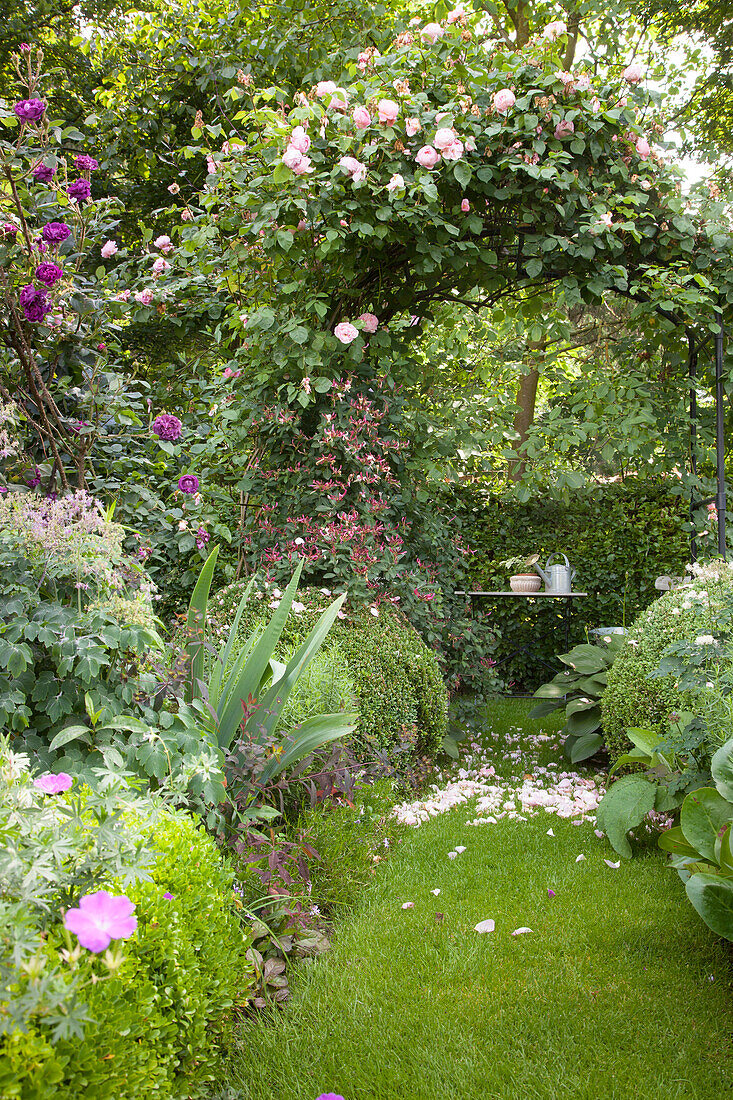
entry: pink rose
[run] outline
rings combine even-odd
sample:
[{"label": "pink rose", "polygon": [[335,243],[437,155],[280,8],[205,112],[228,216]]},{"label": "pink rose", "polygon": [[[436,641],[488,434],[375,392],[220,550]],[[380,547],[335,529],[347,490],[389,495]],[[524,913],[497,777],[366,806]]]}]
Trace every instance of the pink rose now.
[{"label": "pink rose", "polygon": [[333,94],[337,90],[337,85],[332,81],[321,81],[316,85],[315,92],[316,96],[320,98],[324,97],[324,96]]},{"label": "pink rose", "polygon": [[357,129],[363,130],[369,127],[372,121],[370,113],[366,107],[362,106],[357,106],[354,110],[352,115],[354,123]]},{"label": "pink rose", "polygon": [[158,257],[154,262],[152,269],[154,277],[159,277],[172,267],[163,257]]},{"label": "pink rose", "polygon": [[599,217],[599,222],[607,228],[611,228],[613,224],[612,216],[610,212],[606,212]]},{"label": "pink rose", "polygon": [[562,20],[557,20],[549,23],[544,29],[543,34],[545,38],[552,42],[556,41],[558,37],[567,34],[567,26]]},{"label": "pink rose", "polygon": [[444,149],[442,155],[446,161],[457,161],[463,156],[464,150],[463,143],[459,140],[455,140],[451,145]]},{"label": "pink rose", "polygon": [[134,293],[135,300],[140,304],[149,305],[152,303],[154,297],[154,293],[152,289],[144,289],[143,291]]},{"label": "pink rose", "polygon": [[399,107],[397,103],[391,100],[385,99],[381,99],[377,105],[379,121],[384,124],[393,125],[399,114]]},{"label": "pink rose", "polygon": [[331,95],[328,105],[328,108],[332,110],[345,111],[348,106],[348,96],[345,90],[337,87]]},{"label": "pink rose", "polygon": [[590,77],[586,72],[576,78],[575,83],[577,90],[582,91],[589,91],[591,86]]},{"label": "pink rose", "polygon": [[493,105],[496,110],[503,113],[509,110],[516,103],[516,96],[510,89],[506,88],[500,90],[494,94],[493,101]]},{"label": "pink rose", "polygon": [[636,149],[639,155],[643,159],[647,159],[652,151],[648,140],[641,135],[636,142]]},{"label": "pink rose", "polygon": [[644,76],[644,71],[641,65],[637,63],[632,63],[624,69],[621,75],[623,79],[630,83],[635,84],[640,82]]},{"label": "pink rose", "polygon": [[555,138],[562,140],[564,138],[572,135],[575,131],[574,123],[571,120],[563,119],[557,123],[554,133]]},{"label": "pink rose", "polygon": [[292,170],[296,169],[303,159],[303,155],[295,146],[289,145],[283,154],[282,159],[283,164]]},{"label": "pink rose", "polygon": [[342,344],[347,345],[351,343],[359,334],[354,325],[348,322],[341,322],[334,327],[334,335]]},{"label": "pink rose", "polygon": [[461,203],[461,211],[467,214],[470,210],[470,203],[468,199],[464,198]]},{"label": "pink rose", "polygon": [[101,249],[101,257],[108,260],[118,252],[118,244],[113,240],[107,240]]},{"label": "pink rose", "polygon": [[292,132],[289,141],[289,147],[295,149],[304,156],[307,153],[311,144],[311,140],[306,131],[302,126],[297,126]]},{"label": "pink rose", "polygon": [[424,145],[418,152],[415,158],[417,162],[423,167],[430,169],[434,168],[440,159],[440,155],[432,145]]},{"label": "pink rose", "polygon": [[361,182],[366,179],[367,171],[366,165],[360,162],[356,158],[349,156],[342,156],[339,161],[339,167],[346,171],[350,177],[354,182]]},{"label": "pink rose", "polygon": [[393,174],[387,186],[387,191],[392,192],[405,189],[405,183],[401,174]]},{"label": "pink rose", "polygon": [[310,173],[315,170],[309,157],[303,156],[297,166],[293,168],[294,174],[298,176]]},{"label": "pink rose", "polygon": [[378,318],[373,314],[367,312],[362,314],[358,319],[361,323],[364,331],[371,334],[377,331],[379,324]]},{"label": "pink rose", "polygon": [[463,4],[459,3],[446,17],[446,21],[449,25],[454,23],[466,15],[466,12]]},{"label": "pink rose", "polygon": [[129,301],[131,295],[131,291],[127,288],[122,291],[116,294],[114,297],[115,300],[125,302]]},{"label": "pink rose", "polygon": [[421,124],[418,118],[413,117],[406,120],[406,132],[408,137],[411,137],[417,134],[422,129]]},{"label": "pink rose", "polygon": [[590,105],[592,110],[596,113],[600,112],[602,108],[602,105],[598,97],[596,95],[591,101]]},{"label": "pink rose", "polygon": [[164,254],[168,254],[174,247],[170,237],[167,235],[161,235],[153,241],[154,246],[160,249]]},{"label": "pink rose", "polygon": [[437,130],[433,143],[436,149],[442,151],[454,143],[457,139],[457,135],[453,129],[441,128]]},{"label": "pink rose", "polygon": [[185,221],[189,221],[193,220],[193,214],[189,208],[184,208],[181,213],[181,220]]},{"label": "pink rose", "polygon": [[555,78],[561,82],[565,88],[567,88],[574,84],[575,78],[573,74],[567,71],[559,71],[555,73]]},{"label": "pink rose", "polygon": [[423,39],[433,44],[443,36],[444,32],[443,28],[438,23],[429,23],[421,29],[420,34]]}]

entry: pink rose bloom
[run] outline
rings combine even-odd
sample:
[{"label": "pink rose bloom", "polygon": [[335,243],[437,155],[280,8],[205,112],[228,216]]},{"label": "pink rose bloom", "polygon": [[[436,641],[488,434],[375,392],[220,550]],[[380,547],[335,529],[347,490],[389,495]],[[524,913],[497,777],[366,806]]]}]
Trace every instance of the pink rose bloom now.
[{"label": "pink rose bloom", "polygon": [[125,289],[114,296],[116,300],[125,302],[129,301],[131,294],[130,289]]},{"label": "pink rose bloom", "polygon": [[117,243],[113,240],[107,240],[101,249],[101,257],[108,260],[118,252],[118,248]]},{"label": "pink rose bloom", "polygon": [[405,189],[405,183],[401,174],[393,174],[387,186],[387,191],[392,192]]},{"label": "pink rose bloom", "polygon": [[423,167],[430,169],[434,168],[440,159],[440,155],[432,145],[424,145],[418,152],[415,158],[417,162]]},{"label": "pink rose bloom", "polygon": [[303,156],[298,164],[292,169],[295,175],[299,176],[313,172],[315,170],[309,157]]},{"label": "pink rose bloom", "polygon": [[460,2],[452,11],[448,13],[446,20],[448,24],[453,24],[466,15],[465,6]]},{"label": "pink rose bloom", "polygon": [[358,319],[362,324],[363,330],[368,333],[372,334],[377,331],[379,324],[378,318],[373,314],[367,312],[360,315]]},{"label": "pink rose bloom", "polygon": [[559,71],[555,73],[556,80],[557,78],[566,88],[573,84],[575,79],[573,74],[567,71]]},{"label": "pink rose bloom", "polygon": [[638,83],[643,79],[644,71],[641,65],[637,63],[632,63],[624,69],[621,75],[623,79],[630,83],[634,84]]},{"label": "pink rose bloom", "polygon": [[406,120],[406,130],[407,136],[411,137],[417,134],[422,129],[421,124],[418,118],[413,117]]},{"label": "pink rose bloom", "polygon": [[337,89],[337,85],[332,81],[321,81],[316,85],[315,92],[316,96],[320,98],[324,97],[324,96],[333,94]]},{"label": "pink rose bloom", "polygon": [[105,950],[113,939],[125,939],[132,935],[137,927],[137,918],[133,915],[135,906],[126,896],[114,896],[103,890],[81,897],[78,908],[71,908],[64,914],[64,926],[78,937],[80,945],[96,954]]},{"label": "pink rose bloom", "polygon": [[172,267],[163,257],[158,257],[153,264],[152,270],[154,277],[159,277]]},{"label": "pink rose bloom", "polygon": [[295,149],[304,156],[307,153],[311,144],[311,140],[306,131],[301,125],[294,128],[290,136],[289,143],[289,147]]},{"label": "pink rose bloom", "polygon": [[286,166],[292,170],[296,169],[303,159],[303,155],[295,146],[289,145],[283,154],[282,161]]},{"label": "pink rose bloom", "polygon": [[437,130],[433,143],[436,149],[442,151],[454,143],[457,139],[457,135],[453,129],[441,128]]},{"label": "pink rose bloom", "polygon": [[500,90],[494,94],[493,101],[493,105],[496,110],[503,113],[509,110],[516,103],[516,97],[510,89],[506,88]]},{"label": "pink rose bloom", "polygon": [[601,224],[607,228],[611,228],[613,224],[612,216],[610,212],[606,212],[600,216],[599,221]]},{"label": "pink rose bloom", "polygon": [[161,235],[153,241],[154,246],[160,249],[164,254],[168,254],[174,247],[170,237],[167,235]]},{"label": "pink rose bloom", "polygon": [[446,161],[457,161],[463,156],[464,150],[463,143],[459,140],[455,140],[451,145],[444,149],[442,155]]},{"label": "pink rose bloom", "polygon": [[58,794],[70,789],[73,784],[73,778],[67,773],[62,772],[57,774],[47,773],[38,777],[33,780],[33,785],[39,790],[47,794]]},{"label": "pink rose bloom", "polygon": [[584,73],[577,77],[575,82],[577,90],[582,91],[586,91],[590,90],[591,84],[589,74]]},{"label": "pink rose bloom", "polygon": [[596,113],[600,112],[602,108],[602,105],[598,97],[596,95],[591,101],[590,105],[592,110]]},{"label": "pink rose bloom", "polygon": [[563,138],[571,136],[575,131],[574,123],[571,120],[563,119],[557,123],[554,133],[555,138],[562,140]]},{"label": "pink rose bloom", "polygon": [[621,107],[626,107],[626,106],[628,102],[628,99],[625,95],[618,100],[618,104],[617,105]]},{"label": "pink rose bloom", "polygon": [[461,203],[461,211],[467,214],[470,210],[470,203],[468,199],[464,198]]},{"label": "pink rose bloom", "polygon": [[397,103],[391,100],[383,99],[377,104],[379,121],[384,124],[393,125],[399,114],[399,107]]},{"label": "pink rose bloom", "polygon": [[636,142],[636,149],[639,155],[643,159],[647,159],[652,151],[648,140],[641,135]]},{"label": "pink rose bloom", "polygon": [[357,106],[354,110],[352,115],[354,123],[357,129],[363,130],[369,127],[372,121],[370,113],[366,107],[362,106]]},{"label": "pink rose bloom", "polygon": [[328,108],[332,110],[345,111],[348,106],[348,97],[346,91],[342,88],[337,87],[331,95],[328,105]]},{"label": "pink rose bloom", "polygon": [[553,43],[557,38],[567,33],[567,26],[562,20],[557,20],[549,23],[544,29],[543,36]]},{"label": "pink rose bloom", "polygon": [[334,334],[339,341],[344,345],[348,345],[359,335],[358,331],[354,325],[348,322],[341,322],[334,327]]},{"label": "pink rose bloom", "polygon": [[145,305],[150,305],[152,302],[154,297],[154,293],[152,289],[144,289],[143,291],[134,293],[135,302]]},{"label": "pink rose bloom", "polygon": [[361,182],[366,179],[367,170],[366,166],[355,158],[350,156],[342,156],[339,161],[339,167],[346,171],[350,177],[354,182]]},{"label": "pink rose bloom", "polygon": [[193,215],[190,209],[186,207],[182,210],[181,215],[181,220],[185,221],[189,221],[193,220]]},{"label": "pink rose bloom", "polygon": [[420,32],[421,37],[427,41],[433,44],[443,36],[444,32],[442,27],[437,23],[429,23],[422,28]]}]

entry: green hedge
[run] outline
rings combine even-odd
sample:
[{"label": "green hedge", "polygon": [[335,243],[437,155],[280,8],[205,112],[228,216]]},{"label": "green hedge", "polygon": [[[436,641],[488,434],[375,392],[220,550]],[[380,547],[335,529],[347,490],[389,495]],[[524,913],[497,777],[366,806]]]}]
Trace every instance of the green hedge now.
[{"label": "green hedge", "polygon": [[[576,492],[567,504],[549,496],[526,503],[467,487],[456,488],[449,499],[455,523],[474,552],[470,568],[472,586],[482,590],[509,590],[509,571],[500,563],[509,558],[538,552],[542,566],[552,552],[564,552],[577,572],[574,587],[591,595],[572,604],[571,643],[585,641],[584,628],[630,624],[657,595],[653,582],[661,574],[680,575],[689,559],[689,535],[682,528],[688,514],[686,501],[673,492],[673,485],[643,480],[590,487]],[[502,676],[517,686],[534,687],[548,678],[542,660],[557,668],[554,654],[562,651],[563,639],[559,605],[549,601],[530,603],[505,599],[480,606],[490,612],[490,625],[502,639],[495,655]],[[513,650],[524,644],[532,649],[502,664]]]}]

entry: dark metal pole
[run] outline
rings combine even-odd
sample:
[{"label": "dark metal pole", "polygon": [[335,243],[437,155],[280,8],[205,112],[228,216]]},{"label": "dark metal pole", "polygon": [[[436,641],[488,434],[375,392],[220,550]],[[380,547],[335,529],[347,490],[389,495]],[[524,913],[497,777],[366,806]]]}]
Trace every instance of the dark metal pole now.
[{"label": "dark metal pole", "polygon": [[688,344],[688,370],[690,382],[689,399],[690,439],[690,468],[693,481],[690,494],[690,560],[694,563],[697,559],[697,548],[695,514],[697,506],[696,501],[697,457],[697,404],[696,385],[697,363],[697,348],[693,331],[688,328],[687,332]]},{"label": "dark metal pole", "polygon": [[718,313],[719,328],[715,335],[716,414],[716,443],[717,489],[716,502],[718,526],[718,553],[726,561],[726,507],[724,422],[725,418],[723,375],[724,331],[722,315]]}]

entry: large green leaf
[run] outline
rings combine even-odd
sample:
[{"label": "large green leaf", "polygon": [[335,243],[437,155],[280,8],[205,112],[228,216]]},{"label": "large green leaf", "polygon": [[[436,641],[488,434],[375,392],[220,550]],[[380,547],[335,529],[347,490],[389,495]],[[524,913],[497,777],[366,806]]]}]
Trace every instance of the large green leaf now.
[{"label": "large green leaf", "polygon": [[590,733],[568,741],[570,759],[572,763],[577,763],[590,758],[602,748],[604,742],[602,735],[595,733]]},{"label": "large green leaf", "polygon": [[186,701],[190,702],[195,698],[201,697],[200,685],[204,675],[204,653],[206,629],[206,614],[210,589],[219,549],[215,546],[203,566],[190,599],[186,623],[188,638],[187,651],[189,667],[189,677],[186,693]]},{"label": "large green leaf", "polygon": [[585,644],[574,647],[568,654],[559,655],[559,660],[583,675],[592,675],[602,672],[607,668],[608,662],[605,656],[599,647]]},{"label": "large green leaf", "polygon": [[733,802],[733,737],[714,753],[711,763],[711,773],[717,789],[723,797]]},{"label": "large green leaf", "polygon": [[722,876],[706,873],[698,873],[691,876],[686,885],[686,891],[690,901],[703,920],[713,932],[729,940],[733,940],[733,880]]},{"label": "large green leaf", "polygon": [[683,803],[680,818],[680,825],[686,840],[706,860],[712,863],[716,862],[715,847],[718,835],[733,818],[733,804],[727,801],[714,787],[703,787],[688,794]]},{"label": "large green leaf", "polygon": [[655,785],[641,776],[633,775],[621,778],[609,788],[598,807],[597,816],[598,825],[606,834],[613,847],[623,858],[630,859],[632,855],[632,850],[628,840],[627,833],[641,823],[645,816],[654,808],[655,794]]},{"label": "large green leaf", "polygon": [[355,730],[358,717],[357,712],[342,712],[335,714],[324,714],[311,717],[283,737],[284,753],[270,757],[263,768],[259,780],[264,786],[281,773],[294,766],[307,756],[333,741],[349,735]]},{"label": "large green leaf", "polygon": [[663,850],[675,854],[681,855],[692,858],[697,858],[698,853],[689,843],[685,838],[680,826],[676,826],[662,832],[658,839],[658,846]]},{"label": "large green leaf", "polygon": [[593,733],[598,730],[601,720],[600,709],[597,705],[591,709],[573,713],[567,712],[567,727],[569,734],[578,737],[582,737]]},{"label": "large green leaf", "polygon": [[55,735],[49,746],[49,750],[54,750],[76,740],[80,740],[88,744],[90,743],[90,728],[80,725],[73,725],[65,728]]},{"label": "large green leaf", "polygon": [[529,717],[533,719],[543,718],[564,706],[564,698],[560,698],[555,700],[548,699],[536,705],[530,712]]}]

